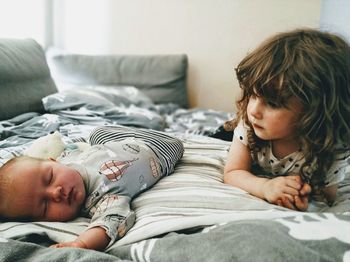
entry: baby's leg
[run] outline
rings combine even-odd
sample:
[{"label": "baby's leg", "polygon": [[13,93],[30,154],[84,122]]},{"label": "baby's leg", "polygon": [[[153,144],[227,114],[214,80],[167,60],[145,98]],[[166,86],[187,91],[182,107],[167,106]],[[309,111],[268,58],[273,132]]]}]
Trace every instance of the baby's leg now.
[{"label": "baby's leg", "polygon": [[170,136],[164,133],[153,130],[145,129],[133,128],[122,126],[103,126],[95,129],[91,134],[89,140],[91,145],[98,144],[104,144],[108,142],[116,141],[120,141],[124,140],[128,138],[133,138],[141,141],[152,149],[159,158],[162,164],[163,168],[163,175],[168,175],[174,171],[174,167],[178,160],[182,157],[184,150],[182,142],[178,139]]}]

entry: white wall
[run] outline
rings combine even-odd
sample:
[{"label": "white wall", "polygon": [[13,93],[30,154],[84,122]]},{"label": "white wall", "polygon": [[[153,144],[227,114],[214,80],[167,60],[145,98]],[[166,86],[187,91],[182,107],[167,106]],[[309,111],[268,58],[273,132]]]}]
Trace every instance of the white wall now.
[{"label": "white wall", "polygon": [[320,22],[321,29],[336,33],[342,36],[347,39],[348,43],[350,43],[350,0],[323,0],[322,3]]},{"label": "white wall", "polygon": [[45,32],[46,34],[45,5],[46,4],[45,0],[28,0],[24,1],[20,0],[0,0],[0,38],[33,38],[43,46],[46,46]]},{"label": "white wall", "polygon": [[65,33],[57,42],[59,46],[73,52],[101,54],[113,53],[118,54],[165,54],[186,53],[189,58],[188,80],[190,103],[192,107],[212,108],[217,110],[234,111],[234,103],[240,92],[234,74],[234,68],[246,53],[250,51],[265,38],[274,33],[297,27],[318,27],[320,14],[321,0],[224,0],[75,0],[57,1],[64,2],[64,9],[59,20],[65,17],[64,23],[58,23]]}]

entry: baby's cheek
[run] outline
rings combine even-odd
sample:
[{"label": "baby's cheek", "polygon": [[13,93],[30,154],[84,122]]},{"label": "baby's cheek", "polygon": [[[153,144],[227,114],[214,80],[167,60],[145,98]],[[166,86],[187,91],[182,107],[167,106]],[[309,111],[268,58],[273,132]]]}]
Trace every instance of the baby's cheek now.
[{"label": "baby's cheek", "polygon": [[74,219],[77,215],[79,211],[80,210],[76,207],[70,206],[57,205],[53,207],[52,207],[50,211],[50,213],[48,217],[48,220],[51,221],[63,222]]},{"label": "baby's cheek", "polygon": [[84,187],[79,191],[81,192],[77,193],[76,200],[77,203],[76,204],[81,207],[85,202],[86,200],[86,192]]}]

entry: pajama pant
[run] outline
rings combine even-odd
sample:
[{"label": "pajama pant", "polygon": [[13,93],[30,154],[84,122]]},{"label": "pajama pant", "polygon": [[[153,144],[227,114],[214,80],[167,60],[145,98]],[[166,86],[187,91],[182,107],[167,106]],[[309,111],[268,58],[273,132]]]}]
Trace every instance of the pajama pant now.
[{"label": "pajama pant", "polygon": [[168,175],[174,171],[174,167],[178,160],[182,157],[184,150],[182,142],[178,139],[165,134],[154,130],[144,129],[131,128],[123,126],[104,126],[96,128],[90,135],[89,139],[90,145],[100,144],[104,144],[108,142],[117,141],[121,141],[128,138],[134,138],[140,140],[151,148],[155,154],[159,157],[162,166],[164,170],[162,170],[162,175],[164,176]]}]

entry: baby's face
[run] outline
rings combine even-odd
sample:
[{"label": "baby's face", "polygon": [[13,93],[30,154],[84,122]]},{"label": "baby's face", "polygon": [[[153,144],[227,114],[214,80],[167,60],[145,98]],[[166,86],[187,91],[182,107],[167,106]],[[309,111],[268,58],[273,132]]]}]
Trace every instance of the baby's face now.
[{"label": "baby's face", "polygon": [[24,160],[17,163],[11,167],[13,174],[12,182],[10,186],[8,212],[8,216],[14,218],[22,218],[35,221],[66,221],[75,218],[78,214],[85,199],[85,189],[83,181],[79,173],[75,170],[71,168],[52,160],[41,161],[33,160]]}]

